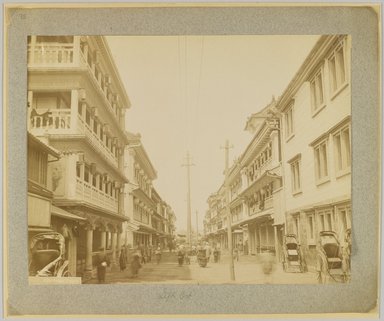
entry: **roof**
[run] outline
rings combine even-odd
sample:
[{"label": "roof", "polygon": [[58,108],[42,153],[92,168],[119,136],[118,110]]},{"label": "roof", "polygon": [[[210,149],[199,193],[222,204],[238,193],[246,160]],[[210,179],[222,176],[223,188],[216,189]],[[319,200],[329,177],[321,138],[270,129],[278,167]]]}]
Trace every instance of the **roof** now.
[{"label": "roof", "polygon": [[35,136],[28,132],[28,144],[32,144],[36,145],[39,149],[57,158],[60,158],[60,152],[41,140]]},{"label": "roof", "polygon": [[86,221],[86,219],[77,215],[71,213],[53,205],[51,207],[51,214],[55,216],[71,220],[78,221]]}]

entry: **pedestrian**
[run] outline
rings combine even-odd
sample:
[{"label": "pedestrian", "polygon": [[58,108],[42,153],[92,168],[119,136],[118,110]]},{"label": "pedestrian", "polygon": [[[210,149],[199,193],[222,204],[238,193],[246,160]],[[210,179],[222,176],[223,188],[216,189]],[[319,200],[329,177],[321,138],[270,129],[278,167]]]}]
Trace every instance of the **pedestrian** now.
[{"label": "pedestrian", "polygon": [[262,253],[262,258],[261,256],[262,262],[262,271],[263,269],[265,283],[269,284],[273,282],[272,276],[274,269],[274,259],[271,252],[269,251],[264,252],[266,253]]},{"label": "pedestrian", "polygon": [[153,252],[152,254],[153,249],[152,251],[152,245],[149,245],[148,247],[147,258],[148,262],[151,262],[152,256]]},{"label": "pedestrian", "polygon": [[159,245],[156,250],[155,252],[156,260],[157,264],[159,264],[161,259],[161,250],[160,245]]},{"label": "pedestrian", "polygon": [[131,269],[132,277],[137,279],[139,270],[142,266],[140,263],[140,258],[138,254],[136,254],[138,253],[134,254],[132,263],[131,264]]},{"label": "pedestrian", "polygon": [[104,249],[103,248],[99,249],[100,253],[98,254],[96,262],[97,272],[98,282],[101,283],[105,283],[106,281],[106,269],[108,265],[109,267],[109,261],[107,257],[104,252]]},{"label": "pedestrian", "polygon": [[234,254],[236,261],[239,261],[239,250],[237,246],[234,248]]},{"label": "pedestrian", "polygon": [[146,263],[145,256],[145,244],[144,246],[143,242],[139,248],[141,257],[141,264],[145,264]]},{"label": "pedestrian", "polygon": [[126,269],[127,261],[126,250],[124,245],[121,250],[120,256],[119,259],[120,271],[124,271]]}]

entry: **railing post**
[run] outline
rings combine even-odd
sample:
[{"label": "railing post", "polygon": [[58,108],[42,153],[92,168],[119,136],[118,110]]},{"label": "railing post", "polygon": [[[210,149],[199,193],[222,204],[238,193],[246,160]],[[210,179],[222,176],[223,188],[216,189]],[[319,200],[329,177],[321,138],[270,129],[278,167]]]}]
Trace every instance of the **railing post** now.
[{"label": "railing post", "polygon": [[75,66],[79,66],[80,60],[80,36],[74,36],[73,51],[73,62]]},{"label": "railing post", "polygon": [[30,49],[29,63],[32,65],[35,63],[35,48],[36,40],[36,36],[31,36]]}]

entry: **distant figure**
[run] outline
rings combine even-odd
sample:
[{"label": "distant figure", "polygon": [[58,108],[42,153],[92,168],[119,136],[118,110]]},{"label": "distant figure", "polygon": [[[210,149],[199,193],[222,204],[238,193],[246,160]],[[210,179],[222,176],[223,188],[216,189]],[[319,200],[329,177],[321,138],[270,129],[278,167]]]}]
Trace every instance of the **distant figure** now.
[{"label": "distant figure", "polygon": [[262,266],[262,270],[264,274],[265,278],[265,283],[269,284],[273,282],[272,276],[274,269],[274,259],[271,252],[269,251],[264,252],[266,253],[262,253],[261,260]]},{"label": "distant figure", "polygon": [[143,266],[140,263],[140,258],[138,254],[134,254],[132,264],[131,262],[131,267],[132,277],[134,278],[138,277],[138,275],[139,269]]},{"label": "distant figure", "polygon": [[141,264],[145,264],[146,263],[145,256],[145,245],[142,243],[139,248],[141,257]]},{"label": "distant figure", "polygon": [[239,250],[237,246],[234,248],[234,259],[237,261],[239,261]]},{"label": "distant figure", "polygon": [[161,259],[161,250],[160,246],[158,246],[155,252],[156,259],[156,263],[159,264]]},{"label": "distant figure", "polygon": [[121,250],[119,259],[120,271],[125,271],[127,263],[127,259],[125,246],[123,246]]},{"label": "distant figure", "polygon": [[109,261],[105,254],[104,255],[104,250],[103,248],[99,250],[100,252],[97,258],[96,264],[97,270],[97,275],[99,284],[100,283],[105,283],[106,279],[106,269],[108,265],[109,267]]}]

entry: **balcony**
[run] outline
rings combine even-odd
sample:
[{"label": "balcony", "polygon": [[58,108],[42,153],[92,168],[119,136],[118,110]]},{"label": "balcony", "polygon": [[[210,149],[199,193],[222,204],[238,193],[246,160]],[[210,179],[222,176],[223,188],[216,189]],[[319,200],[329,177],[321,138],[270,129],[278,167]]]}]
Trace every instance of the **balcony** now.
[{"label": "balcony", "polygon": [[264,205],[263,207],[260,207],[260,202],[255,203],[254,205],[249,207],[249,214],[250,216],[258,214],[266,210],[273,208],[273,197],[270,197],[265,200]]},{"label": "balcony", "polygon": [[55,43],[36,43],[33,45],[28,45],[28,65],[32,66],[36,65],[43,66],[73,66],[75,61],[74,56],[74,43],[61,44]]},{"label": "balcony", "polygon": [[76,198],[85,202],[96,205],[108,210],[118,213],[118,200],[100,190],[88,183],[77,178],[76,183]]},{"label": "balcony", "polygon": [[29,129],[31,133],[37,136],[41,136],[46,133],[64,135],[85,135],[89,142],[93,147],[96,150],[102,155],[107,158],[107,160],[115,166],[118,167],[118,160],[114,153],[109,149],[95,132],[91,128],[77,112],[75,113],[72,108],[70,109],[48,109],[46,113],[39,114],[34,110],[31,111],[30,118]]},{"label": "balcony", "polygon": [[110,90],[111,78],[108,76],[103,74],[97,66],[98,59],[89,60],[88,51],[99,52],[98,50],[85,49],[80,46],[80,36],[74,36],[72,42],[67,43],[51,42],[37,42],[33,41],[28,44],[28,67],[36,69],[37,68],[44,68],[61,69],[66,68],[83,70],[89,72],[91,80],[101,95],[103,99],[108,111],[119,125],[120,120],[119,109],[117,106],[116,95]]},{"label": "balcony", "polygon": [[118,167],[118,161],[116,157],[113,153],[104,143],[100,138],[83,119],[79,116],[76,117],[78,117],[78,121],[77,123],[79,132],[87,137],[90,143],[95,149],[100,151],[111,163],[117,167]]}]

